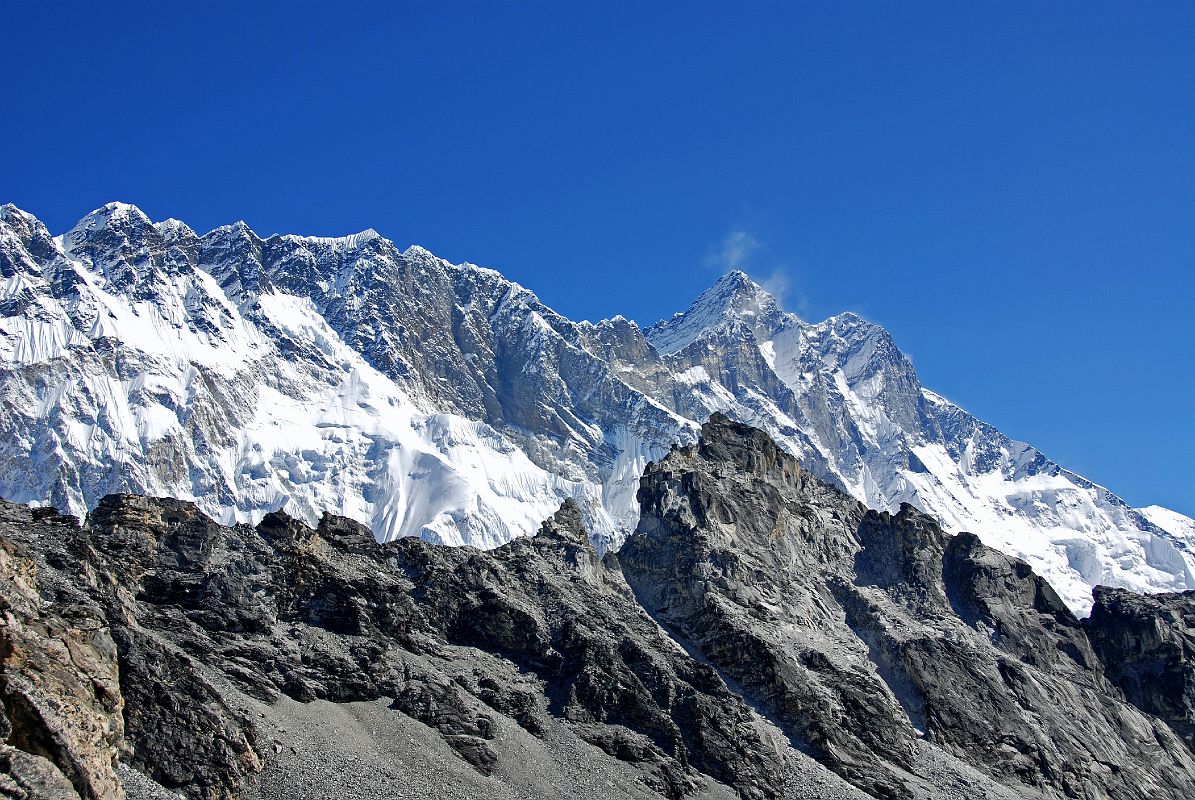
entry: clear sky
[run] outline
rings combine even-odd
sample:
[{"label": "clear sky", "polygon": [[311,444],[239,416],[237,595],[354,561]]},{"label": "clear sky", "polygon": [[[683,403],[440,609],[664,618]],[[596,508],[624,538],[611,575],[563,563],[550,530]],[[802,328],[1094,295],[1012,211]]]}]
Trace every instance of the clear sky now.
[{"label": "clear sky", "polygon": [[731,264],[782,290],[787,307],[812,320],[850,309],[886,326],[913,359],[925,384],[1138,505],[1156,502],[1195,515],[1195,2],[838,2],[811,3],[319,3],[6,3],[0,61],[0,197],[40,216],[57,234],[95,206],[116,199],[136,203],[154,218],[179,217],[200,231],[243,218],[257,231],[339,235],[372,226],[401,246],[418,242],[444,257],[496,267],[569,317],[596,319],[620,313],[647,324],[681,309]]}]

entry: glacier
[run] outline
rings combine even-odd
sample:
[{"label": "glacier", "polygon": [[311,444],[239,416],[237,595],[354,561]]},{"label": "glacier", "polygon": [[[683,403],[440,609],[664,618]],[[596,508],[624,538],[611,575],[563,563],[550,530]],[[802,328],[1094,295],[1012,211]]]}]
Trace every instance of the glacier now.
[{"label": "glacier", "polygon": [[1030,445],[1012,440],[921,384],[912,365],[882,327],[849,313],[811,324],[792,314],[742,272],[727,273],[680,314],[645,329],[621,316],[595,323],[570,321],[494,270],[444,261],[416,245],[403,250],[371,229],[345,237],[259,236],[242,222],[199,235],[178,219],[154,223],[135,206],[111,202],[57,237],[33,216],[9,204],[0,213],[0,496],[84,514],[106,493],[122,491],[189,499],[221,523],[254,522],[277,508],[312,522],[327,511],[362,521],[382,539],[416,535],[435,542],[489,548],[534,531],[567,497],[578,501],[599,549],[616,549],[638,522],[635,494],[645,465],[695,438],[701,422],[716,411],[765,429],[809,469],[872,507],[896,511],[904,501],[1033,565],[1075,610],[1085,614],[1097,583],[1155,592],[1195,588],[1195,521],[1162,508],[1133,509],[1108,490],[1054,463]]}]

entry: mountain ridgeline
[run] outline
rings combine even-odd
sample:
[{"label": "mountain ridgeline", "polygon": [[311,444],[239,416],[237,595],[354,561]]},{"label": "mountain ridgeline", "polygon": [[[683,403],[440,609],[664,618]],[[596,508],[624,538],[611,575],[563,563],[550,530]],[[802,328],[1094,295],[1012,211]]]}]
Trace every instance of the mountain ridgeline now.
[{"label": "mountain ridgeline", "polygon": [[639,521],[636,490],[643,468],[678,444],[692,444],[702,421],[716,411],[766,430],[809,471],[875,509],[896,513],[906,503],[1033,565],[1078,614],[1088,613],[1093,585],[1104,584],[1145,592],[1195,588],[1195,522],[1163,509],[1140,511],[921,386],[912,365],[882,328],[849,313],[811,324],[792,315],[742,272],[727,273],[683,313],[646,329],[620,317],[595,323],[569,321],[493,270],[443,261],[417,246],[402,251],[372,230],[346,237],[259,236],[241,222],[198,235],[177,219],[154,223],[134,206],[113,203],[93,212],[60,237],[13,205],[0,212],[0,496],[83,515],[111,492],[189,499],[221,524],[254,523],[280,509],[313,525],[327,511],[366,523],[382,541],[411,535],[435,542],[494,547],[532,532],[566,499],[574,499],[599,551],[617,550]]},{"label": "mountain ridgeline", "polygon": [[569,499],[534,534],[487,551],[436,545],[411,537],[383,543],[354,521],[325,514],[315,527],[275,511],[254,525],[220,526],[187,501],[111,494],[82,523],[48,509],[0,503],[0,796],[18,798],[345,798],[846,798],[1187,798],[1194,795],[1195,593],[1142,595],[1101,588],[1091,617],[1081,622],[1032,568],[965,535],[949,536],[932,518],[905,504],[896,514],[872,510],[811,474],[765,433],[715,414],[692,445],[675,448],[647,467],[637,490],[642,519],[618,554],[594,549],[579,506]]}]

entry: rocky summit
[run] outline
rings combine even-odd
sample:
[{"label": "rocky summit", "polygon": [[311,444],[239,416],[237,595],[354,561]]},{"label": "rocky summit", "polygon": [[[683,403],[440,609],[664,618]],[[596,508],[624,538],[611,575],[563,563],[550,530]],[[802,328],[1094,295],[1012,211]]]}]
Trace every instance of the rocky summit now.
[{"label": "rocky summit", "polygon": [[1192,598],[1183,594],[1143,596],[1101,588],[1091,617],[1081,622],[1030,565],[992,550],[971,534],[947,535],[933,518],[906,505],[896,513],[873,510],[812,474],[765,433],[715,414],[692,445],[675,448],[647,467],[637,490],[642,519],[619,553],[598,554],[577,503],[567,501],[532,535],[486,551],[404,538],[385,544],[350,519],[325,514],[315,526],[277,512],[255,524],[219,525],[188,501],[115,494],[103,498],[83,523],[47,509],[0,502],[0,797],[107,798],[711,798],[1187,798],[1195,795],[1195,756],[1192,747]]}]

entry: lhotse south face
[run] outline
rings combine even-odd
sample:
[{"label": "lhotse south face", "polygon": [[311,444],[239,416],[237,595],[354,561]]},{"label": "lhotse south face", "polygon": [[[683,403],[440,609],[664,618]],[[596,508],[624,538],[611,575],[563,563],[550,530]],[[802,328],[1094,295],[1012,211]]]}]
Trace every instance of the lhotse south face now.
[{"label": "lhotse south face", "polygon": [[241,222],[198,235],[177,219],[154,223],[134,206],[112,202],[56,238],[33,216],[9,205],[0,210],[0,392],[6,412],[0,420],[0,496],[83,514],[108,493],[120,491],[189,499],[220,523],[255,522],[277,508],[313,523],[326,511],[362,521],[382,540],[414,535],[435,542],[493,547],[531,532],[567,498],[574,499],[599,550],[617,549],[639,521],[636,493],[644,467],[696,438],[700,424],[716,411],[764,429],[809,470],[873,508],[896,512],[905,502],[933,516],[950,532],[971,531],[989,546],[1028,561],[1078,614],[1088,613],[1095,584],[1158,592],[1195,588],[1192,522],[1172,512],[1132,509],[1113,493],[1052,462],[1029,444],[1014,441],[920,384],[913,366],[883,328],[850,313],[807,324],[741,272],[729,272],[681,313],[646,329],[620,317],[596,323],[570,321],[494,270],[447,262],[416,246],[402,251],[372,230],[344,237],[259,236]]}]

